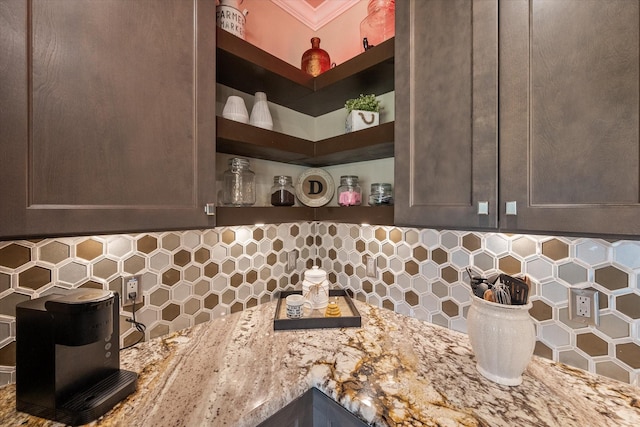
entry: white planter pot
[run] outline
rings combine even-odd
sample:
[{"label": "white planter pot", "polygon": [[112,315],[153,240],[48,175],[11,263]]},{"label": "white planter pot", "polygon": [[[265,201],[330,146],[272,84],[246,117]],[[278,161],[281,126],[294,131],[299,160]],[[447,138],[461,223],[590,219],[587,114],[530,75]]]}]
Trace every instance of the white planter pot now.
[{"label": "white planter pot", "polygon": [[352,132],[364,129],[370,127],[379,125],[379,112],[374,112],[358,110],[352,110],[348,115],[346,119],[346,132]]},{"label": "white planter pot", "polygon": [[535,343],[535,327],[532,319],[529,314],[529,309],[533,306],[530,302],[525,305],[505,305],[484,300],[472,294],[472,303],[468,313],[467,322],[467,330],[477,362],[476,366],[478,371],[485,377],[499,384],[511,386],[516,386],[522,383],[522,374],[530,361],[533,354]]}]

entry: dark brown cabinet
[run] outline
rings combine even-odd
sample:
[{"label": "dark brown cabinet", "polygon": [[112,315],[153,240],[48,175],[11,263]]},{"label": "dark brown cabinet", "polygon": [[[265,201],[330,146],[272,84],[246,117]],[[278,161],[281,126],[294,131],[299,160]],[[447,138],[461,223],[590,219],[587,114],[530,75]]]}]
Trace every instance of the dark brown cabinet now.
[{"label": "dark brown cabinet", "polygon": [[[496,0],[481,1],[461,0],[417,0],[396,2],[396,42],[395,71],[396,93],[395,160],[395,225],[414,225],[457,228],[497,228],[497,142],[498,13]],[[485,208],[488,214],[478,214],[479,206]]]},{"label": "dark brown cabinet", "polygon": [[501,203],[502,228],[506,230],[545,231],[631,235],[640,235],[640,159],[639,120],[639,28],[640,14],[638,1],[599,0],[595,1],[565,0],[500,1],[500,201],[516,203],[517,215],[506,215]]},{"label": "dark brown cabinet", "polygon": [[639,1],[522,0],[498,1],[490,0],[429,0],[401,2],[396,7],[396,203],[395,218],[396,224],[541,233],[617,235],[640,235],[639,56]]},{"label": "dark brown cabinet", "polygon": [[160,8],[154,0],[55,1],[43,0],[12,0],[0,4],[0,55],[3,59],[0,68],[0,124],[1,153],[0,160],[0,238],[30,236],[208,227],[215,225],[214,217],[204,214],[204,204],[215,201],[215,20],[215,2],[203,0],[165,0]]}]

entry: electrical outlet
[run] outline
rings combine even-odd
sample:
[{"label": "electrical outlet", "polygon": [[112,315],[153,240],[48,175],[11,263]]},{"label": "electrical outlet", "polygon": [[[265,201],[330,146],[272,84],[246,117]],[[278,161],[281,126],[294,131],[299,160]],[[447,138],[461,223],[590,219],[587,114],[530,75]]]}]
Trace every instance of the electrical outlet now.
[{"label": "electrical outlet", "polygon": [[[134,304],[139,305],[137,304],[143,305],[142,284],[142,275],[133,275],[135,276],[122,277],[122,292],[121,299],[123,308]],[[135,292],[135,298],[131,298],[130,295]]]},{"label": "electrical outlet", "polygon": [[296,268],[296,263],[298,256],[298,251],[296,250],[292,250],[288,252],[287,253],[287,266],[286,271],[289,272],[293,272]]},{"label": "electrical outlet", "polygon": [[366,276],[368,277],[377,278],[377,267],[376,258],[372,256],[368,255],[365,256],[366,272]]},{"label": "electrical outlet", "polygon": [[581,323],[589,325],[599,325],[599,292],[593,289],[575,289],[571,288],[569,291],[569,319]]}]

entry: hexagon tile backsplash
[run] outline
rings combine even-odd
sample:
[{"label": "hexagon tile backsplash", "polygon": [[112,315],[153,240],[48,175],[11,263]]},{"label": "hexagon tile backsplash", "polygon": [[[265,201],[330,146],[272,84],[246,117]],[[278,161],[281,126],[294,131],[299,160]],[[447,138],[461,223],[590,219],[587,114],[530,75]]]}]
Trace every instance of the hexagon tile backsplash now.
[{"label": "hexagon tile backsplash", "polygon": [[[487,273],[527,274],[533,281],[531,314],[535,321],[537,332],[536,354],[640,387],[640,242],[545,236],[521,235],[310,222],[274,225],[218,228],[209,230],[98,236],[0,242],[0,385],[15,381],[15,304],[60,290],[84,287],[120,290],[122,275],[142,274],[144,304],[135,317],[147,325],[145,340],[272,300],[279,289],[301,288],[302,272],[316,262],[327,270],[334,285],[352,290],[357,299],[446,327],[465,332],[470,299],[465,266]],[[596,327],[582,325],[568,320],[568,289],[572,287],[592,287],[600,292],[601,324]],[[131,313],[121,311],[121,345],[128,345],[138,340],[139,334],[126,319]],[[379,270],[376,278],[365,277],[365,256],[374,256]],[[295,249],[299,255],[295,272],[286,272],[286,254]]]}]

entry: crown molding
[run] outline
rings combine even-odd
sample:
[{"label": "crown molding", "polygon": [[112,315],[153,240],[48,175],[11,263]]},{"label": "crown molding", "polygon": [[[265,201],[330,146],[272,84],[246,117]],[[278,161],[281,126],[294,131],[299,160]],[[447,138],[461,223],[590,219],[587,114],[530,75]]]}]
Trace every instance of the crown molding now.
[{"label": "crown molding", "polygon": [[295,0],[270,0],[276,5],[288,13],[314,31],[316,31],[358,3],[360,0],[326,0],[317,7],[312,7],[307,1]]}]

